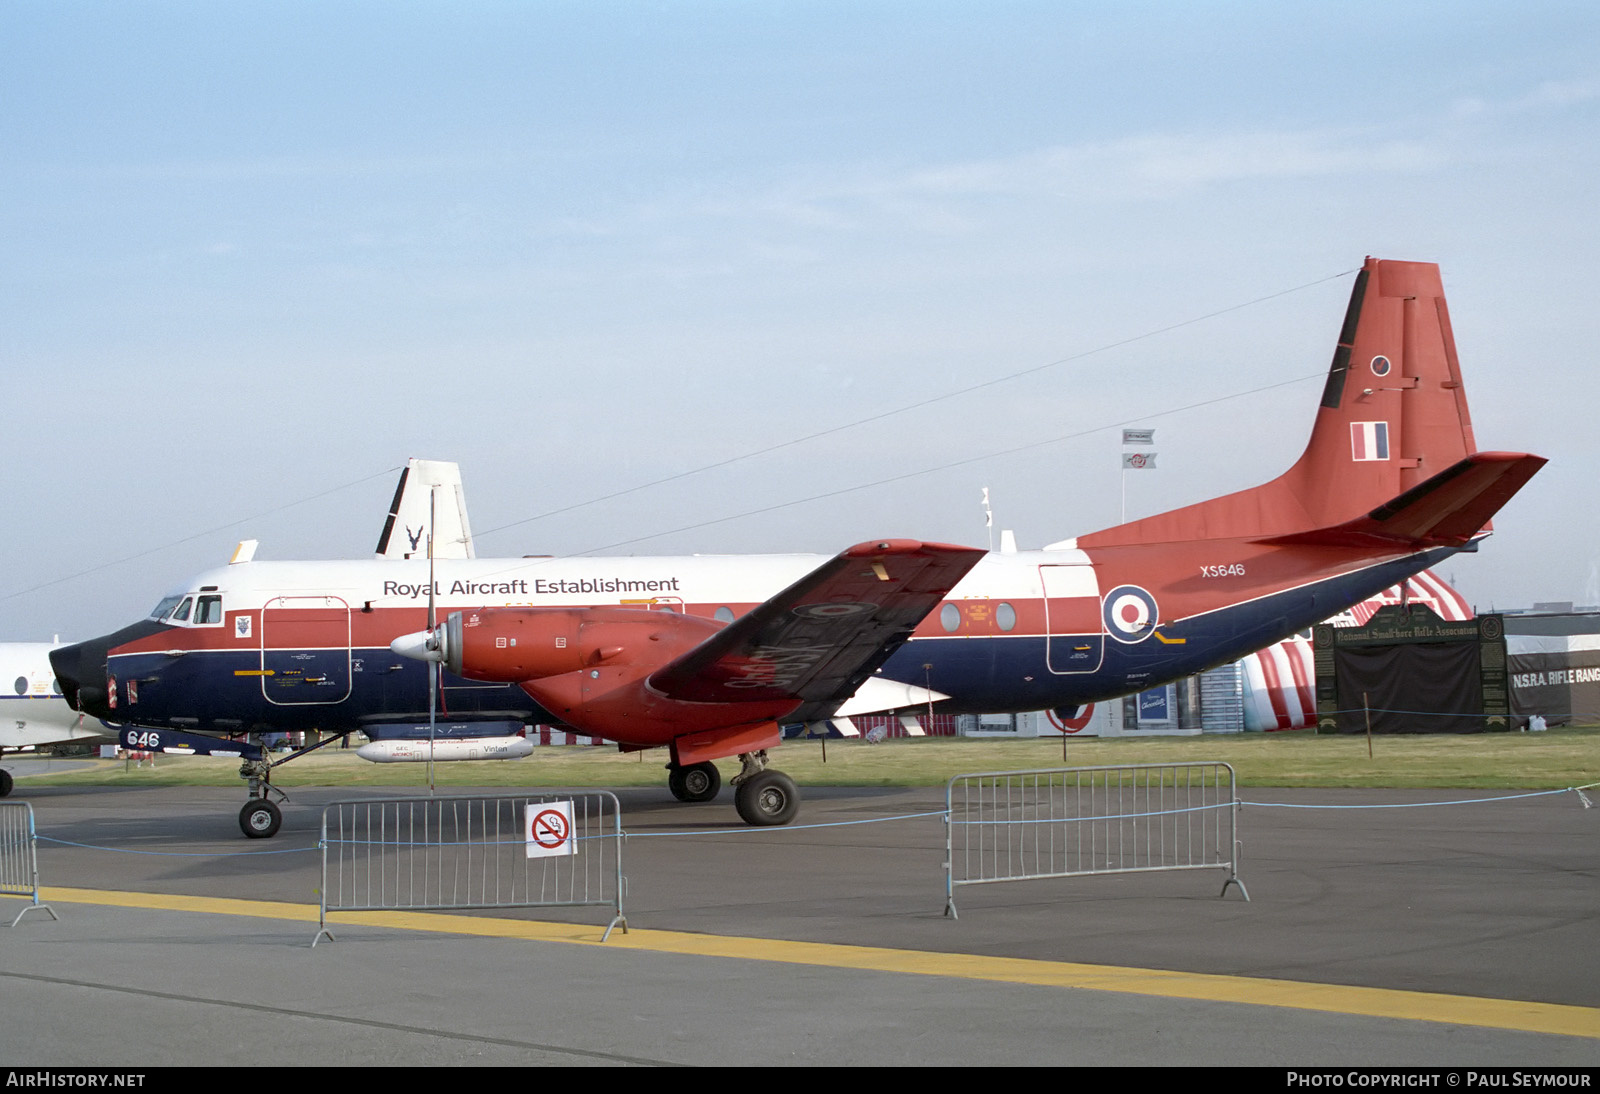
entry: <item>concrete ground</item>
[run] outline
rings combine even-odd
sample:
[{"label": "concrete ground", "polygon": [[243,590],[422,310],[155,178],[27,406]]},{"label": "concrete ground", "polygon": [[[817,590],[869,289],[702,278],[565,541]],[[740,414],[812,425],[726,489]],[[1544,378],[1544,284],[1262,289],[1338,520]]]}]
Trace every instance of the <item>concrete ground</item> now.
[{"label": "concrete ground", "polygon": [[315,849],[322,807],[351,791],[295,790],[277,839],[247,842],[237,832],[238,790],[25,789],[12,796],[34,805],[42,882],[62,921],[34,912],[0,935],[5,1006],[0,1058],[21,1064],[326,1063],[976,1064],[980,1063],[1574,1065],[1600,1064],[1596,813],[1571,794],[1424,808],[1288,810],[1267,804],[1374,806],[1500,796],[1456,791],[1244,791],[1242,876],[1253,899],[1219,895],[1222,873],[1140,874],[962,888],[959,920],[945,919],[940,791],[807,788],[803,824],[882,823],[756,831],[737,826],[730,801],[686,807],[659,790],[621,790],[629,933],[598,944],[603,911],[344,916],[335,941],[313,949],[320,858]]}]

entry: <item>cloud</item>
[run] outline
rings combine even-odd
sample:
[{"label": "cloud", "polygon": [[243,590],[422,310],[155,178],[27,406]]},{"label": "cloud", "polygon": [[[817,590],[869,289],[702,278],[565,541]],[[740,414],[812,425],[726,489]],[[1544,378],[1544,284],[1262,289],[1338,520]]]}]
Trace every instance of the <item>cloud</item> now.
[{"label": "cloud", "polygon": [[986,220],[983,208],[996,203],[1069,200],[1102,205],[1177,198],[1210,187],[1243,181],[1430,172],[1447,166],[1452,158],[1445,142],[1424,136],[1397,136],[1389,132],[1325,129],[1141,135],[1117,140],[1045,147],[1008,156],[911,166],[862,165],[812,169],[770,186],[744,188],[734,179],[712,196],[701,190],[683,203],[665,197],[638,211],[652,219],[678,217],[765,221],[808,231],[852,231],[870,223],[896,223],[934,234],[956,234],[977,230]]},{"label": "cloud", "polygon": [[1600,96],[1600,81],[1592,79],[1577,79],[1564,81],[1547,81],[1542,83],[1531,92],[1513,102],[1514,108],[1529,109],[1554,107],[1561,108],[1587,102]]},{"label": "cloud", "polygon": [[1536,113],[1549,114],[1588,103],[1600,97],[1600,80],[1588,78],[1543,81],[1525,93],[1497,101],[1474,96],[1463,97],[1452,103],[1450,114],[1456,120],[1476,119],[1485,121],[1506,118],[1514,118]]},{"label": "cloud", "polygon": [[839,164],[787,169],[782,181],[764,187],[736,178],[712,197],[703,188],[681,205],[667,197],[654,212],[785,222],[806,230],[850,230],[887,216],[936,234],[975,230],[987,220],[976,210],[990,202],[1061,198],[1107,204],[1167,200],[1238,182],[1417,175],[1467,167],[1507,136],[1489,130],[1533,113],[1553,114],[1578,108],[1600,97],[1600,79],[1547,80],[1516,94],[1497,98],[1464,98],[1432,111],[1392,116],[1381,124],[1141,133],[1117,139],[1053,145],[993,157],[913,164]]}]

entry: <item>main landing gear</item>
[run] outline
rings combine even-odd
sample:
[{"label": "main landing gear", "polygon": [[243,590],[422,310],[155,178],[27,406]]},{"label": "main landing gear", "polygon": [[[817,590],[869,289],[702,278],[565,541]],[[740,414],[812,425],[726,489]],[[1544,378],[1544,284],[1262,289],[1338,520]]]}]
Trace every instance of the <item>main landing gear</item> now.
[{"label": "main landing gear", "polygon": [[706,761],[684,766],[668,764],[670,792],[680,801],[695,803],[712,801],[720,791],[722,781],[720,771],[713,762]]},{"label": "main landing gear", "polygon": [[793,780],[781,772],[766,767],[767,757],[766,750],[741,755],[742,771],[733,781],[736,788],[735,804],[740,817],[750,826],[775,826],[789,823],[797,813],[800,800],[799,790]]},{"label": "main landing gear", "polygon": [[[740,754],[741,770],[730,782],[735,788],[735,805],[741,819],[751,826],[771,826],[787,824],[796,816],[801,798],[793,780],[781,772],[767,768],[767,753],[763,751]],[[706,802],[715,799],[721,787],[721,775],[714,763],[708,761],[682,766],[669,763],[669,789],[680,802]]]}]

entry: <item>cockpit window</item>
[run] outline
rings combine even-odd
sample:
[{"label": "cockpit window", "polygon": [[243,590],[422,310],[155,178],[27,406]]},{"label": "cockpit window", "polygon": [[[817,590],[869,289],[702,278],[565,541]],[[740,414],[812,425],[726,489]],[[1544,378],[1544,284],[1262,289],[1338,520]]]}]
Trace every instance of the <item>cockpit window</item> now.
[{"label": "cockpit window", "polygon": [[151,613],[149,618],[158,621],[165,620],[172,611],[183,599],[181,595],[165,597]]},{"label": "cockpit window", "polygon": [[180,594],[164,598],[150,614],[149,619],[175,624],[186,623],[193,625],[220,625],[225,621],[221,595],[185,595]]}]

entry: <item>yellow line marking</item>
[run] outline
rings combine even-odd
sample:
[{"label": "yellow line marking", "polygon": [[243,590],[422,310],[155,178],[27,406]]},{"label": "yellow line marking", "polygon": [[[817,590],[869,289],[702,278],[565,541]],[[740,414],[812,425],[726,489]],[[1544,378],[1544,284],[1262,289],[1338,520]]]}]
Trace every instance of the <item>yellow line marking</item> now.
[{"label": "yellow line marking", "polygon": [[1163,635],[1157,630],[1154,635],[1160,643],[1167,644],[1186,644],[1187,638],[1170,639]]},{"label": "yellow line marking", "polygon": [[[1600,1008],[1367,987],[977,955],[635,929],[628,933],[614,932],[606,947],[666,953],[929,976],[1309,1010],[1360,1016],[1434,1022],[1600,1039]],[[601,926],[399,911],[331,913],[329,926],[366,926],[483,937],[599,945]],[[270,918],[313,924],[318,922],[318,906],[253,900],[50,887],[40,891],[41,901]]]}]

